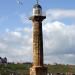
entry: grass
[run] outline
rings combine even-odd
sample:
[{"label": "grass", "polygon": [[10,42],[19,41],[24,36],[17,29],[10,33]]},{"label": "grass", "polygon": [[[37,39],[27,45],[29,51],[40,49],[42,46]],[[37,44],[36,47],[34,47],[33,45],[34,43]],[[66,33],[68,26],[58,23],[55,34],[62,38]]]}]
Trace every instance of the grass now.
[{"label": "grass", "polygon": [[[7,64],[6,66],[2,64],[0,66],[0,73],[4,73],[2,74],[4,75],[5,72],[7,75],[9,74],[7,73],[12,73],[13,72],[20,73],[18,72],[28,74],[29,73],[29,69],[31,66],[31,64],[26,64],[28,63],[24,64]],[[44,66],[48,67],[48,72],[53,73],[63,73],[70,72],[75,73],[75,66],[69,65],[62,65],[60,64],[52,65],[49,64]]]}]

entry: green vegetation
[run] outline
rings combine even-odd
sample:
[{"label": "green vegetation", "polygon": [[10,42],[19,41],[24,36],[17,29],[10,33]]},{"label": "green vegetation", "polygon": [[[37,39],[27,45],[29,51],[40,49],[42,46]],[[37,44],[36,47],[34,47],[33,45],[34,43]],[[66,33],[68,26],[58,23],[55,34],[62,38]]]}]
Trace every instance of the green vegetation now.
[{"label": "green vegetation", "polygon": [[55,65],[47,65],[48,69],[48,72],[55,73],[64,73],[68,72],[75,73],[75,66],[73,65],[67,65],[57,64]]},{"label": "green vegetation", "polygon": [[[31,66],[31,64],[30,63],[18,64],[20,63],[16,64],[12,63],[12,64],[3,65],[5,64],[0,64],[0,73],[2,73],[4,75],[9,75],[9,73],[20,73],[29,74],[29,69]],[[59,64],[51,65],[49,64],[44,66],[48,67],[48,72],[53,73],[64,73],[68,72],[75,73],[75,66],[73,65],[65,65]]]},{"label": "green vegetation", "polygon": [[11,63],[13,64],[9,64],[3,65],[5,64],[0,64],[0,73],[3,75],[9,75],[10,73],[14,73],[14,74],[15,75],[15,72],[17,74],[22,74],[22,73],[26,75],[30,74],[29,73],[29,69],[31,66],[31,64],[17,64]]}]

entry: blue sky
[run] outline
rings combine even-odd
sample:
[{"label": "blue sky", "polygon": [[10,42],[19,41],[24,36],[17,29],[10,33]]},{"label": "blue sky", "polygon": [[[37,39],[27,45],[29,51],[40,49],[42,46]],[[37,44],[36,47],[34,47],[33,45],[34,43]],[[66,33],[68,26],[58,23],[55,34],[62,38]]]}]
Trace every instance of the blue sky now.
[{"label": "blue sky", "polygon": [[[47,17],[43,22],[44,46],[44,62],[47,63],[56,63],[54,62],[60,63],[71,64],[75,64],[75,59],[74,61],[75,55],[75,22],[75,1],[73,0],[40,0],[39,3],[40,3],[42,7],[44,12],[46,13],[46,17]],[[32,14],[32,9],[34,4],[35,6],[36,1],[34,0],[19,0],[23,2],[23,5],[17,3],[17,0],[0,0],[0,56],[5,57],[5,55],[8,59],[8,61],[23,62],[28,61],[32,61],[32,22],[28,19]]]},{"label": "blue sky", "polygon": [[[28,18],[30,13],[31,13],[33,5],[37,2],[34,0],[33,1],[29,0],[25,1],[27,0],[21,0],[23,3],[23,5],[18,4],[17,1],[18,0],[1,0],[0,3],[0,10],[1,8],[0,13],[0,17],[3,17],[4,18],[0,24],[1,28],[0,26],[1,29],[0,30],[3,30],[7,27],[13,29],[16,27],[25,26],[18,20],[20,20],[19,15],[25,13],[27,16]],[[41,0],[40,1],[41,6],[42,4],[43,10],[44,11],[45,11],[49,9],[75,9],[75,4],[74,3],[75,1],[73,0],[43,0],[45,1]],[[73,20],[72,18],[72,22],[75,22]]]},{"label": "blue sky", "polygon": [[[28,18],[30,13],[31,13],[33,5],[37,2],[34,0],[33,1],[29,0],[25,1],[27,0],[21,0],[23,3],[23,5],[18,4],[17,1],[18,0],[1,0],[0,3],[0,10],[1,8],[0,13],[0,17],[4,17],[5,20],[4,21],[0,23],[2,31],[3,30],[5,26],[5,28],[8,27],[13,28],[18,27],[24,25],[18,20],[20,20],[19,15],[25,13],[27,16]],[[49,9],[75,9],[75,4],[74,3],[75,1],[73,0],[43,0],[45,1],[41,0],[40,1],[41,6],[42,4],[43,10],[44,11],[45,11]]]}]

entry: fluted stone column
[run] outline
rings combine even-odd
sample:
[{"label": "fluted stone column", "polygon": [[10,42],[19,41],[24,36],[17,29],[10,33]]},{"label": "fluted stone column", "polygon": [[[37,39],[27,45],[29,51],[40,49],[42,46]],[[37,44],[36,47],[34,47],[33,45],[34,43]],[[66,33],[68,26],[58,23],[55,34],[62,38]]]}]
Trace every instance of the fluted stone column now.
[{"label": "fluted stone column", "polygon": [[33,24],[33,65],[31,69],[30,70],[30,75],[47,75],[47,68],[43,66],[43,41],[42,28],[42,21],[47,17],[43,16],[33,16],[29,19],[32,20]]}]

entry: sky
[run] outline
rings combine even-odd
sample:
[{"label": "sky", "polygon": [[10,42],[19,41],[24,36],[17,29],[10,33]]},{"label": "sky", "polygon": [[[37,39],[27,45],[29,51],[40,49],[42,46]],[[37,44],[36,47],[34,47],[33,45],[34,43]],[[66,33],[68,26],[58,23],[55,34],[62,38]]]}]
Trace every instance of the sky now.
[{"label": "sky", "polygon": [[[44,48],[44,63],[48,63],[53,64],[53,63],[70,64],[75,64],[75,20],[75,0],[39,0],[39,4],[42,6],[43,12],[45,15],[46,13],[46,18],[43,22],[43,38],[44,44],[43,42]],[[33,51],[32,44],[32,23],[29,19],[30,16],[32,16],[32,11],[33,7],[36,3],[36,0],[19,0],[22,2],[18,2],[18,0],[5,0],[0,0],[0,57],[7,57],[8,61],[11,62],[32,62],[33,60],[32,61],[33,56],[32,51]]]}]

